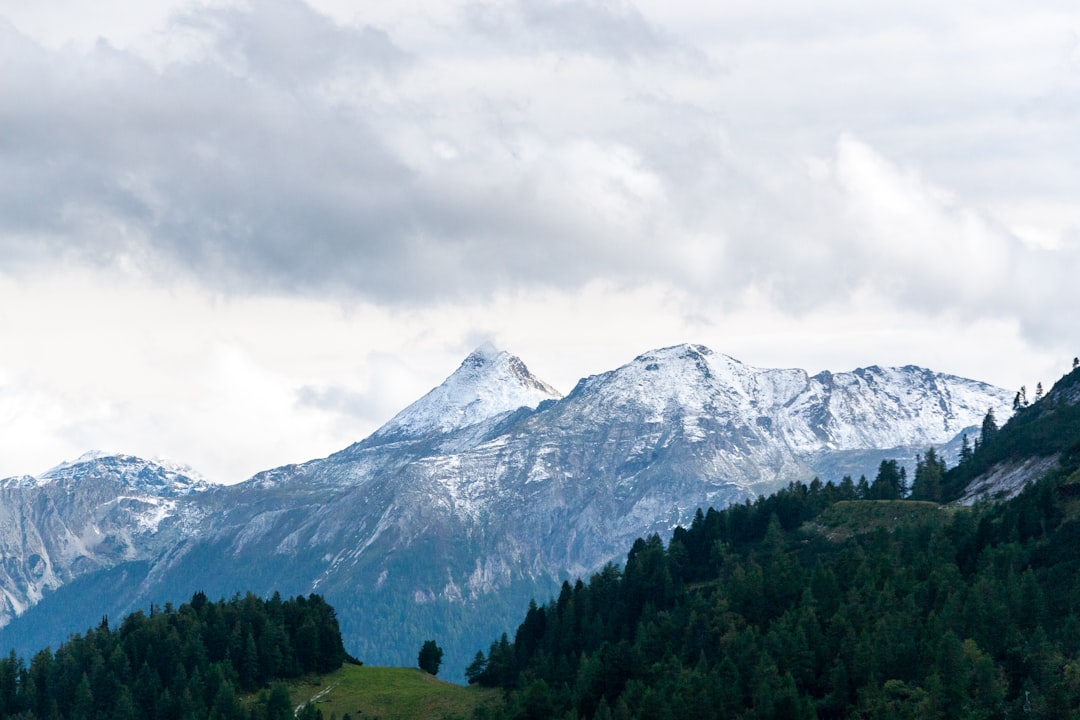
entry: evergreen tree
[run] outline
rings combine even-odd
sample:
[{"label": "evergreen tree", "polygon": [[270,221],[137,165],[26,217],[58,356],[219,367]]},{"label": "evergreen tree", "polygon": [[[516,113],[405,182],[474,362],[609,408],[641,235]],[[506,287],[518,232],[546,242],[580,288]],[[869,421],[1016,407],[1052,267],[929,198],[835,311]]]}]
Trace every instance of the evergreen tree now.
[{"label": "evergreen tree", "polygon": [[998,426],[994,415],[993,408],[989,408],[981,424],[980,445],[985,447],[988,443],[998,432]]},{"label": "evergreen tree", "polygon": [[86,673],[83,673],[80,681],[75,689],[71,712],[71,716],[72,720],[93,720],[94,716],[94,700],[89,679]]},{"label": "evergreen tree", "polygon": [[287,685],[281,682],[275,682],[271,687],[266,703],[266,714],[267,720],[293,720],[293,709],[291,700]]},{"label": "evergreen tree", "polygon": [[946,470],[944,459],[939,457],[933,447],[927,450],[925,456],[917,456],[916,471],[912,487],[911,498],[915,500],[927,500],[935,502],[940,502],[942,498],[942,485]]},{"label": "evergreen tree", "polygon": [[432,675],[437,675],[443,655],[443,650],[438,646],[434,640],[426,640],[423,644],[418,655],[418,664],[419,668]]},{"label": "evergreen tree", "polygon": [[962,434],[961,448],[959,454],[959,464],[965,464],[971,461],[973,453],[973,449],[969,440],[967,433]]},{"label": "evergreen tree", "polygon": [[465,673],[466,678],[469,684],[474,684],[481,676],[486,668],[487,660],[482,651],[478,651],[470,665],[466,668]]},{"label": "evergreen tree", "polygon": [[877,475],[869,490],[868,498],[880,500],[891,500],[900,499],[906,491],[904,479],[906,475],[898,465],[897,460],[884,460],[880,463]]},{"label": "evergreen tree", "polygon": [[865,475],[860,475],[859,480],[855,487],[855,496],[860,499],[870,499],[870,488]]}]

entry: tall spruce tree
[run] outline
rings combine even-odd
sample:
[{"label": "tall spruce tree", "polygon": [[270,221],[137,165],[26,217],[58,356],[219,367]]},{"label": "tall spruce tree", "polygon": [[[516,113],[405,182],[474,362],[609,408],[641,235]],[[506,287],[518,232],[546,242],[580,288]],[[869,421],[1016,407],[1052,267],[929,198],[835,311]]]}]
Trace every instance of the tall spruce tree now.
[{"label": "tall spruce tree", "polygon": [[990,440],[998,433],[998,427],[993,408],[989,408],[982,422],[980,436],[980,445],[985,447]]},{"label": "tall spruce tree", "polygon": [[946,470],[945,460],[936,453],[934,448],[930,447],[924,456],[917,456],[917,461],[915,475],[912,487],[911,500],[927,500],[935,502],[940,502],[942,498],[942,483]]},{"label": "tall spruce tree", "polygon": [[879,466],[878,473],[869,489],[869,499],[893,500],[902,498],[906,492],[906,472],[900,467],[895,459],[881,461]]},{"label": "tall spruce tree", "polygon": [[967,464],[972,458],[974,452],[967,433],[963,433],[961,443],[961,448],[959,454],[959,464]]}]

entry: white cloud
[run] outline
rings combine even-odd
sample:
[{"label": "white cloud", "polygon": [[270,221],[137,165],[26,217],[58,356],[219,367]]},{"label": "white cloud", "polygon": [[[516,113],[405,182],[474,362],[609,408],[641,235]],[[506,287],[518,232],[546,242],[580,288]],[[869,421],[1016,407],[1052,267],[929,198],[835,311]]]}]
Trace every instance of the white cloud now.
[{"label": "white cloud", "polygon": [[148,3],[113,0],[94,14],[63,1],[14,4],[0,16],[0,344],[0,473],[34,472],[95,445],[183,459],[222,479],[234,480],[270,465],[325,454],[358,439],[446,375],[481,338],[506,346],[565,392],[580,375],[606,370],[651,347],[695,340],[758,364],[844,369],[860,364],[913,362],[1009,384],[1049,380],[1080,349],[1080,334],[1067,309],[1077,306],[1080,164],[1074,130],[1080,113],[1080,12],[1068,4],[820,3],[705,4],[618,0],[354,4],[342,0]]}]

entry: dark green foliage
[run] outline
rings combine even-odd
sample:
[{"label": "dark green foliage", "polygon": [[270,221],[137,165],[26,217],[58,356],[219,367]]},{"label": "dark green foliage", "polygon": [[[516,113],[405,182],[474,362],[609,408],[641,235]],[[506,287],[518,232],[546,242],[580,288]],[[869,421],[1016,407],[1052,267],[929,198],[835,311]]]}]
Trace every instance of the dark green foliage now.
[{"label": "dark green foliage", "polygon": [[943,484],[946,471],[946,465],[944,459],[937,455],[936,451],[932,447],[927,450],[926,454],[917,456],[917,461],[915,475],[911,491],[911,500],[927,500],[935,502],[940,502],[942,498]]},{"label": "dark green foliage", "polygon": [[959,452],[958,464],[963,464],[971,461],[973,454],[973,448],[966,432],[962,436],[961,448]]},{"label": "dark green foliage", "polygon": [[[948,510],[927,502],[862,499],[901,494],[902,476],[895,464],[883,464],[875,483],[795,484],[772,496],[719,511],[698,512],[690,528],[676,528],[666,548],[657,535],[636,541],[622,570],[610,565],[587,582],[564,583],[558,597],[542,606],[531,604],[511,643],[505,634],[469,665],[468,680],[506,690],[506,708],[488,718],[778,718],[999,718],[1023,716],[1026,698],[1033,717],[1080,717],[1080,490],[1080,446],[1075,461],[1006,503]],[[949,475],[935,450],[920,457],[912,496],[940,497]],[[1080,441],[1080,427],[1052,440],[1022,416],[1017,426],[1041,444],[1067,448]],[[981,455],[1006,443],[1021,447],[1011,421],[963,463],[985,462]],[[877,518],[860,529],[833,523],[843,517]],[[1054,392],[1022,413],[1033,413],[1054,397]]]},{"label": "dark green foliage", "polygon": [[[72,637],[53,654],[48,648],[35,655],[28,666],[13,653],[0,663],[0,717],[82,720],[124,719],[177,720],[208,718],[215,720],[274,720],[294,717],[286,686],[276,681],[254,704],[242,705],[240,697],[278,680],[310,673],[323,673],[339,668],[346,658],[334,610],[316,595],[282,601],[278,595],[266,601],[250,594],[212,603],[201,593],[195,593],[190,603],[174,608],[169,604],[129,615],[113,630],[105,618],[97,628]],[[313,708],[307,715],[318,717]]]},{"label": "dark green foliage", "polygon": [[986,445],[994,438],[998,431],[998,425],[992,408],[990,408],[984,417],[981,428],[979,443],[982,447]]},{"label": "dark green foliage", "polygon": [[443,651],[434,640],[426,640],[423,644],[418,655],[418,667],[431,675],[437,675],[442,661]]},{"label": "dark green foliage", "polygon": [[271,687],[266,702],[266,720],[292,720],[293,716],[293,708],[291,702],[290,695],[287,686],[281,682],[275,682]]},{"label": "dark green foliage", "polygon": [[473,661],[465,670],[466,679],[471,684],[475,683],[480,676],[484,673],[487,665],[487,660],[482,651],[477,651]]},{"label": "dark green foliage", "polygon": [[879,467],[878,473],[866,496],[868,499],[891,500],[899,499],[907,495],[906,478],[906,471],[903,467],[899,467],[896,460],[883,460]]},{"label": "dark green foliage", "polygon": [[1080,367],[1059,380],[1051,390],[1037,402],[1020,408],[999,431],[991,411],[984,421],[982,435],[969,460],[959,464],[945,473],[942,483],[942,499],[947,501],[959,498],[970,481],[997,464],[1011,460],[1062,455],[1062,476],[1080,467],[1080,401]]}]

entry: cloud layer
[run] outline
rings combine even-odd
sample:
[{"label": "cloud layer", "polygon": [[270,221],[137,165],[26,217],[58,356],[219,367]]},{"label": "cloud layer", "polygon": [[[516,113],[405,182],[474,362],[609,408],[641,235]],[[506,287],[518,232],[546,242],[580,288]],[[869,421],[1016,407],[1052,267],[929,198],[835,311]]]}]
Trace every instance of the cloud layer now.
[{"label": "cloud layer", "polygon": [[[1017,70],[996,59],[998,34],[1017,18],[991,15],[960,36],[971,16],[919,10],[871,16],[839,4],[808,17],[786,6],[753,15],[702,17],[724,31],[683,36],[689,21],[654,21],[631,3],[539,0],[459,6],[442,42],[409,44],[375,25],[339,22],[297,0],[274,0],[246,6],[195,6],[175,12],[160,33],[174,49],[154,58],[102,42],[50,51],[7,23],[2,32],[0,247],[8,263],[37,262],[65,254],[96,263],[131,258],[161,272],[186,271],[214,288],[242,293],[298,293],[412,303],[483,295],[524,284],[575,287],[602,277],[626,281],[661,280],[736,299],[746,286],[764,287],[786,306],[814,304],[865,281],[895,289],[897,301],[923,300],[935,307],[985,299],[943,287],[956,282],[946,270],[971,257],[975,273],[1001,267],[1010,229],[989,217],[1000,191],[973,186],[945,206],[919,172],[898,167],[865,137],[880,137],[919,164],[933,146],[965,136],[971,149],[954,164],[996,165],[1014,174],[1033,159],[1016,155],[1009,142],[1030,141],[1023,114],[1038,114],[1042,132],[1076,118],[1076,37],[1058,33],[1058,68],[1026,95],[1006,95],[1043,69],[1029,59]],[[1012,192],[1013,202],[1062,202],[1079,177],[1074,158],[1034,158],[1047,164],[1020,174],[1059,176],[1047,194]],[[806,177],[799,154],[833,165],[833,176]],[[902,261],[904,277],[881,273],[916,248],[945,257]],[[1045,228],[1062,248],[1076,228]],[[962,180],[963,167],[943,176]],[[1010,37],[1017,52],[1031,47]]]},{"label": "cloud layer", "polygon": [[[453,356],[478,337],[520,338],[510,316],[573,338],[584,301],[651,320],[623,329],[636,352],[675,340],[700,340],[727,351],[725,327],[772,327],[779,339],[796,327],[859,328],[869,343],[866,307],[905,325],[940,326],[938,335],[911,335],[912,361],[937,358],[931,343],[993,327],[1024,347],[1000,351],[1001,376],[1012,378],[1024,362],[1076,352],[1080,334],[1066,309],[1080,304],[1074,273],[1080,265],[1080,146],[1080,12],[1067,3],[938,3],[772,2],[735,6],[626,0],[400,3],[363,9],[337,0],[191,3],[145,6],[110,0],[108,16],[127,18],[125,25],[27,7],[0,11],[0,273],[10,296],[56,288],[41,278],[70,272],[207,302],[315,307],[379,315],[354,363],[381,367],[403,393],[417,389],[419,368],[404,369],[386,354],[428,335],[433,367],[453,369]],[[289,402],[311,414],[312,438],[349,419],[368,428],[413,398],[381,391],[341,369],[305,374],[298,363],[280,371],[281,418]],[[62,421],[84,429],[90,421],[26,360],[0,360],[10,403],[44,428]],[[198,344],[200,362],[232,343],[229,327],[216,324],[218,336],[165,328]],[[112,312],[91,283],[72,287],[70,301]],[[274,351],[249,338],[238,355],[266,368]],[[32,325],[0,318],[6,342],[21,342]],[[62,313],[49,313],[38,332],[57,333]],[[612,358],[595,347],[585,372]],[[319,328],[356,328],[354,321],[317,321]],[[203,312],[169,314],[181,326]],[[50,301],[27,295],[25,309]],[[670,337],[693,329],[706,337]]]}]

